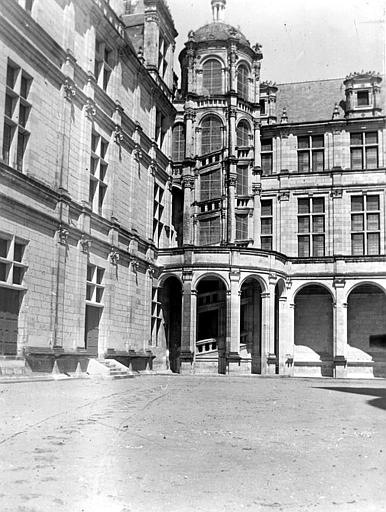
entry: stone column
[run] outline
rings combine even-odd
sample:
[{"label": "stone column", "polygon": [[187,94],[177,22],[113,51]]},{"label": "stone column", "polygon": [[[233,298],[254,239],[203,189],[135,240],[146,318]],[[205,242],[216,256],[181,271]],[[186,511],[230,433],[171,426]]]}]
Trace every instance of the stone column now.
[{"label": "stone column", "polygon": [[262,374],[275,374],[276,368],[275,343],[274,335],[275,317],[275,294],[276,276],[270,276],[269,281],[269,287],[267,292],[262,293],[262,349],[261,358],[262,356],[261,368]]},{"label": "stone column", "polygon": [[236,54],[237,49],[236,45],[232,43],[229,52],[228,56],[229,70],[230,77],[229,90],[233,92],[237,92],[237,83],[236,68],[237,52]]},{"label": "stone column", "polygon": [[230,292],[227,296],[227,321],[226,346],[228,366],[228,372],[237,372],[241,369],[239,368],[240,360],[240,293],[239,288],[240,272],[237,270],[231,270],[230,275],[230,281],[231,287]]},{"label": "stone column", "polygon": [[231,174],[228,178],[228,243],[234,243],[236,238],[236,217],[235,213],[236,205],[235,206],[236,200],[236,193],[237,179],[237,175]]},{"label": "stone column", "polygon": [[229,129],[228,140],[229,154],[230,156],[234,156],[236,151],[236,143],[237,139],[236,130],[236,116],[237,110],[235,106],[231,106],[228,111],[229,121]]},{"label": "stone column", "polygon": [[284,373],[289,376],[294,376],[294,339],[295,317],[295,303],[288,303],[287,315],[288,313],[287,321],[286,344],[286,349],[287,351],[285,355],[286,360],[285,365]]},{"label": "stone column", "polygon": [[275,354],[278,356],[279,370],[279,375],[287,374],[288,356],[290,348],[289,349],[288,323],[289,325],[288,303],[286,297],[279,297],[279,321],[278,336],[279,354]]},{"label": "stone column", "polygon": [[261,171],[261,141],[260,126],[261,128],[260,122],[258,119],[254,119],[254,169],[257,173],[257,171]]},{"label": "stone column", "polygon": [[185,154],[187,158],[194,158],[194,151],[193,130],[193,122],[195,118],[195,112],[191,109],[187,109],[185,113]]},{"label": "stone column", "polygon": [[192,283],[193,273],[190,271],[184,271],[183,274],[182,297],[181,336],[181,347],[180,360],[181,362],[180,373],[192,373],[193,369],[193,363],[195,342],[196,322],[196,293],[192,289]]},{"label": "stone column", "polygon": [[334,315],[334,373],[334,377],[339,378],[343,378],[347,376],[347,304],[345,301],[345,279],[339,278],[335,278],[334,281],[335,294]]},{"label": "stone column", "polygon": [[192,204],[192,190],[194,187],[194,176],[184,176],[183,179],[184,199],[183,214],[183,245],[192,245],[192,210],[191,212]]},{"label": "stone column", "polygon": [[148,10],[150,11],[145,12],[144,39],[144,58],[147,66],[158,69],[159,36],[159,24],[160,22],[159,17],[156,11]]},{"label": "stone column", "polygon": [[253,205],[254,209],[253,214],[253,245],[255,248],[260,247],[260,234],[261,228],[260,224],[261,220],[261,201],[260,203],[261,183],[255,183],[252,185],[253,201]]}]

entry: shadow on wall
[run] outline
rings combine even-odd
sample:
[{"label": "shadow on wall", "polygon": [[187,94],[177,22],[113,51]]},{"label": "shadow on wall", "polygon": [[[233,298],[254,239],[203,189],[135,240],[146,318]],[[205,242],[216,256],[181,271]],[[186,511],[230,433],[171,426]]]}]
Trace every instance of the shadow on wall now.
[{"label": "shadow on wall", "polygon": [[317,389],[329,390],[347,393],[357,394],[370,396],[374,396],[375,398],[367,401],[368,404],[381,409],[386,410],[386,388],[347,387],[318,387]]}]

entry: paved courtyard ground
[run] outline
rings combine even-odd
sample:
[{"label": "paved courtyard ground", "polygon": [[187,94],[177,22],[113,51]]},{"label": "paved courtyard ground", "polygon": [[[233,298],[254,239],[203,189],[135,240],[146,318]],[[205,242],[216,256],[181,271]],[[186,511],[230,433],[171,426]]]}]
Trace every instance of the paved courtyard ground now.
[{"label": "paved courtyard ground", "polygon": [[0,511],[5,512],[152,512],[271,511],[381,512],[386,510],[386,380],[346,381],[245,377],[219,377],[147,376],[129,380],[113,381],[93,381],[87,380],[9,384],[0,384]]}]

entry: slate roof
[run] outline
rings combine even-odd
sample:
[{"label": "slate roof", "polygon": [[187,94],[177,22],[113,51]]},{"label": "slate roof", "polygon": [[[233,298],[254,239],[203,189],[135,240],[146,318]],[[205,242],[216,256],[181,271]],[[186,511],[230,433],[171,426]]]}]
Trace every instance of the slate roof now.
[{"label": "slate roof", "polygon": [[[339,115],[338,119],[344,119],[345,95],[344,78],[333,79],[314,81],[278,84],[277,101],[276,110],[279,123],[283,108],[287,109],[288,123],[325,121],[331,120],[336,102],[339,108]],[[381,84],[382,89],[381,96],[382,105],[384,105],[382,114],[386,115],[385,102],[386,95],[385,90],[386,85],[384,79]]]},{"label": "slate roof", "polygon": [[249,45],[249,42],[239,29],[237,28],[222,22],[212,22],[201,27],[194,32],[194,39],[198,42],[214,40],[222,40],[227,41],[234,33],[236,38],[238,38],[240,42],[246,45]]}]

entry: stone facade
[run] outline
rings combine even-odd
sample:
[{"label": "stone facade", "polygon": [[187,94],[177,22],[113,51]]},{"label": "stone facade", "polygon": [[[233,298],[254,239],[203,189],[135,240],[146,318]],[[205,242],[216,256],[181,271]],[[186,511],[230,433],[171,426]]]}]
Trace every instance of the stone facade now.
[{"label": "stone facade", "polygon": [[4,0],[0,9],[0,116],[2,121],[0,135],[0,331],[1,355],[26,357],[41,369],[39,361],[67,356],[73,360],[110,356],[126,364],[154,359],[152,368],[184,372],[244,373],[349,377],[386,375],[385,181],[386,142],[382,77],[374,72],[353,73],[344,79],[279,85],[259,80],[263,57],[261,44],[251,45],[239,30],[223,22],[224,0],[212,0],[214,22],[191,32],[180,56],[181,88],[177,90],[173,65],[176,31],[170,11],[163,0],[87,0],[64,3],[53,0]]}]

